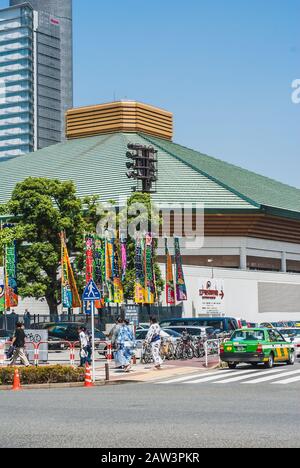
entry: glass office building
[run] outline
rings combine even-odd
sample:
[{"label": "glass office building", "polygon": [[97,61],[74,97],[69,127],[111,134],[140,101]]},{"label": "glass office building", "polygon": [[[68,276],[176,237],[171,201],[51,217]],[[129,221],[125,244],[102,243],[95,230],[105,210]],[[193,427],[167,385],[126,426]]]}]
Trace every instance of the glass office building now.
[{"label": "glass office building", "polygon": [[60,142],[64,139],[64,113],[73,106],[72,22],[72,0],[61,1],[53,0],[31,0],[25,3],[19,0],[10,0],[11,7],[0,11],[0,158],[14,157],[26,153]]},{"label": "glass office building", "polygon": [[28,6],[25,5],[19,8],[9,9],[0,11],[0,157],[8,156],[7,157],[20,155],[34,150],[34,97],[33,62],[33,10]]}]

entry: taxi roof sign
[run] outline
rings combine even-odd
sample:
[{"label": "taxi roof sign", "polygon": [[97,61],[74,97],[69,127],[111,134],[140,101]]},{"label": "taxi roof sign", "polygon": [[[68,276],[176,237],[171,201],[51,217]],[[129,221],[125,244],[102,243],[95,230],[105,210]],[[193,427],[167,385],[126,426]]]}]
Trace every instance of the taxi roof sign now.
[{"label": "taxi roof sign", "polygon": [[101,294],[96,284],[93,280],[91,280],[86,287],[83,294],[83,300],[86,301],[96,301],[101,300]]}]

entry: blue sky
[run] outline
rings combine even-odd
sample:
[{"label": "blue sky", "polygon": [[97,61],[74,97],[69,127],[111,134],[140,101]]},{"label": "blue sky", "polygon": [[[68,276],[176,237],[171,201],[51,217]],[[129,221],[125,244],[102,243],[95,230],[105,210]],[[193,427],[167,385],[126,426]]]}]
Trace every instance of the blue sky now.
[{"label": "blue sky", "polygon": [[[175,141],[206,153],[296,186],[300,187],[300,105],[293,104],[291,98],[291,82],[300,77],[300,34],[299,30],[300,0],[93,0],[74,0],[74,56],[75,106],[106,102],[114,99],[129,98],[160,106],[175,113]],[[7,1],[0,0],[0,6],[7,5]]]}]

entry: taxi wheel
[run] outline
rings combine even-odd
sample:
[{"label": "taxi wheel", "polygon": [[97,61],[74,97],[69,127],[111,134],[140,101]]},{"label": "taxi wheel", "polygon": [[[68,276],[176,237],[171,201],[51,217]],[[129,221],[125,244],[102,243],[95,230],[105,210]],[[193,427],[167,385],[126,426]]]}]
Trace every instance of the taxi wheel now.
[{"label": "taxi wheel", "polygon": [[267,363],[265,363],[265,367],[268,369],[272,369],[274,366],[274,355],[271,353],[270,355]]},{"label": "taxi wheel", "polygon": [[229,369],[233,369],[232,370],[236,369],[237,365],[237,363],[231,362],[232,363],[228,363],[228,364]]},{"label": "taxi wheel", "polygon": [[287,360],[287,365],[290,365],[291,366],[295,364],[295,353],[293,352],[291,352],[289,358],[288,362]]}]

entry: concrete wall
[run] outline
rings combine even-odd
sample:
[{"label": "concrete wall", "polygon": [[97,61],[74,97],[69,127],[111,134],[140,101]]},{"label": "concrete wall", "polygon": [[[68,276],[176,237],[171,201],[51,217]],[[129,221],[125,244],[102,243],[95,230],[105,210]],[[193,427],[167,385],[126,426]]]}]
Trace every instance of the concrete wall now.
[{"label": "concrete wall", "polygon": [[[184,303],[184,310],[185,316],[201,315],[199,295],[199,290],[201,287],[201,279],[209,279],[213,278],[223,280],[225,297],[224,302],[224,314],[230,316],[243,318],[249,321],[258,322],[286,320],[300,320],[300,299],[298,302],[298,297],[300,297],[300,275],[267,272],[235,270],[188,266],[184,268],[186,282],[188,293],[188,301]],[[271,297],[259,294],[259,283],[265,291],[270,286],[270,290],[273,296]],[[268,313],[261,313],[259,309],[271,309]],[[165,267],[162,265],[161,267],[164,273]],[[291,297],[291,285],[293,288]]]}]

